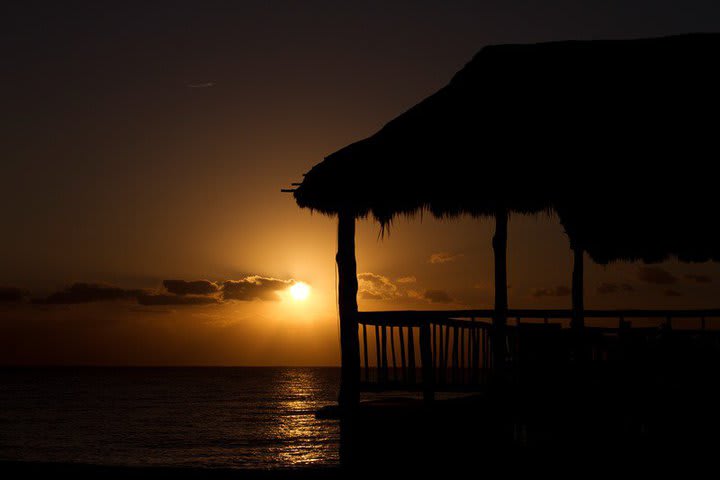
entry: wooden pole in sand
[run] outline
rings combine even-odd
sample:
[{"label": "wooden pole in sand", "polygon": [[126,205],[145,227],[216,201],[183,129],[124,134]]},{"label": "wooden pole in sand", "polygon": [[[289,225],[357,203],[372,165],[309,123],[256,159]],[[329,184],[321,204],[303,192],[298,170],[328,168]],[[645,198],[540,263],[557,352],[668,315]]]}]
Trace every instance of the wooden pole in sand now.
[{"label": "wooden pole in sand", "polygon": [[508,304],[507,283],[507,241],[508,213],[506,208],[501,207],[497,209],[495,217],[496,223],[495,233],[492,240],[494,255],[495,293],[495,300],[493,322],[493,326],[494,340],[492,345],[494,369],[501,372],[504,368],[506,352],[505,343]]},{"label": "wooden pole in sand", "polygon": [[573,248],[573,263],[572,286],[572,312],[571,327],[577,332],[581,332],[584,326],[584,250],[576,244]]},{"label": "wooden pole in sand", "polygon": [[572,298],[571,325],[571,330],[573,342],[572,348],[573,348],[572,356],[578,364],[583,364],[586,359],[584,340],[584,249],[576,244],[571,245],[573,252],[573,266],[571,294]]},{"label": "wooden pole in sand", "polygon": [[338,248],[336,258],[338,270],[338,295],[340,322],[341,358],[341,382],[339,398],[339,403],[342,409],[353,409],[359,404],[360,365],[357,315],[358,311],[357,298],[358,287],[356,259],[355,254],[355,216],[346,212],[341,212],[338,219]]}]

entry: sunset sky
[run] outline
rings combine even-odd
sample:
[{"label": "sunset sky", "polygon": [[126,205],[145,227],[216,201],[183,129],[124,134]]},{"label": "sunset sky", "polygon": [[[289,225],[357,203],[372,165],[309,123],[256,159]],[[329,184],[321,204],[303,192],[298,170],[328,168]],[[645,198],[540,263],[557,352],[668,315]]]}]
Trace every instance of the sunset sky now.
[{"label": "sunset sky", "polygon": [[[306,1],[41,2],[9,0],[0,5],[1,110],[0,153],[0,364],[195,365],[338,365],[339,353],[335,291],[335,219],[298,209],[290,194],[279,193],[325,156],[378,130],[383,124],[443,86],[483,45],[571,39],[628,38],[720,30],[720,4],[716,1],[451,1]],[[358,223],[359,303],[361,310],[492,307],[492,221],[467,219],[438,221],[428,216],[394,222],[389,236],[378,238],[379,226],[369,219]],[[615,264],[605,267],[588,264],[586,268],[586,308],[716,307],[720,268],[712,264]],[[570,307],[571,254],[567,240],[556,217],[511,217],[509,236],[510,307]],[[295,299],[287,289],[298,281],[311,286],[307,299]]]}]

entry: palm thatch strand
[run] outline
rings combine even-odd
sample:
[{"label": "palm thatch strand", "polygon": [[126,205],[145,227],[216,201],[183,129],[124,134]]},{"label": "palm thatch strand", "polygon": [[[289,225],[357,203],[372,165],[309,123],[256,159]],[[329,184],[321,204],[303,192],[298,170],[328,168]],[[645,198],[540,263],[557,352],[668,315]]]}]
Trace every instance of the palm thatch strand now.
[{"label": "palm thatch strand", "polygon": [[596,262],[627,260],[659,261],[673,255],[684,261],[720,260],[720,236],[714,224],[718,203],[718,178],[711,167],[719,157],[720,74],[716,64],[720,54],[720,34],[695,34],[651,39],[557,42],[526,45],[485,46],[445,87],[387,124],[376,134],[333,153],[310,170],[294,193],[298,205],[332,215],[343,212],[359,217],[371,215],[385,227],[397,215],[428,211],[439,217],[460,215],[491,216],[498,211],[526,214],[555,210],[574,245],[586,250]]}]

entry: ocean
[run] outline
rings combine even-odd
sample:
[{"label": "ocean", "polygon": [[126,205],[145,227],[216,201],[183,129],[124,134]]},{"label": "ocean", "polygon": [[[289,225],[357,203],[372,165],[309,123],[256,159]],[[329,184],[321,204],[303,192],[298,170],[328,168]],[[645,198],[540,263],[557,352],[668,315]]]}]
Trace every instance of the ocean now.
[{"label": "ocean", "polygon": [[339,461],[339,425],[337,421],[316,419],[314,413],[319,407],[334,403],[338,394],[340,372],[338,368],[256,368],[232,367],[184,368],[26,368],[0,369],[0,461],[60,462],[118,466],[163,466],[217,468],[270,468],[337,465]]}]

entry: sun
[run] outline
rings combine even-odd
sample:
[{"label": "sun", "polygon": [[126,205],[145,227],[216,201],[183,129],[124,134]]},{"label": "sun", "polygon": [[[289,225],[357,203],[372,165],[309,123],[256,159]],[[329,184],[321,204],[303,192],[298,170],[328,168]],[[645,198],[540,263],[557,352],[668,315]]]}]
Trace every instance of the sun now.
[{"label": "sun", "polygon": [[307,299],[310,293],[310,286],[303,282],[297,282],[291,286],[289,290],[292,298],[297,301],[302,301]]}]

